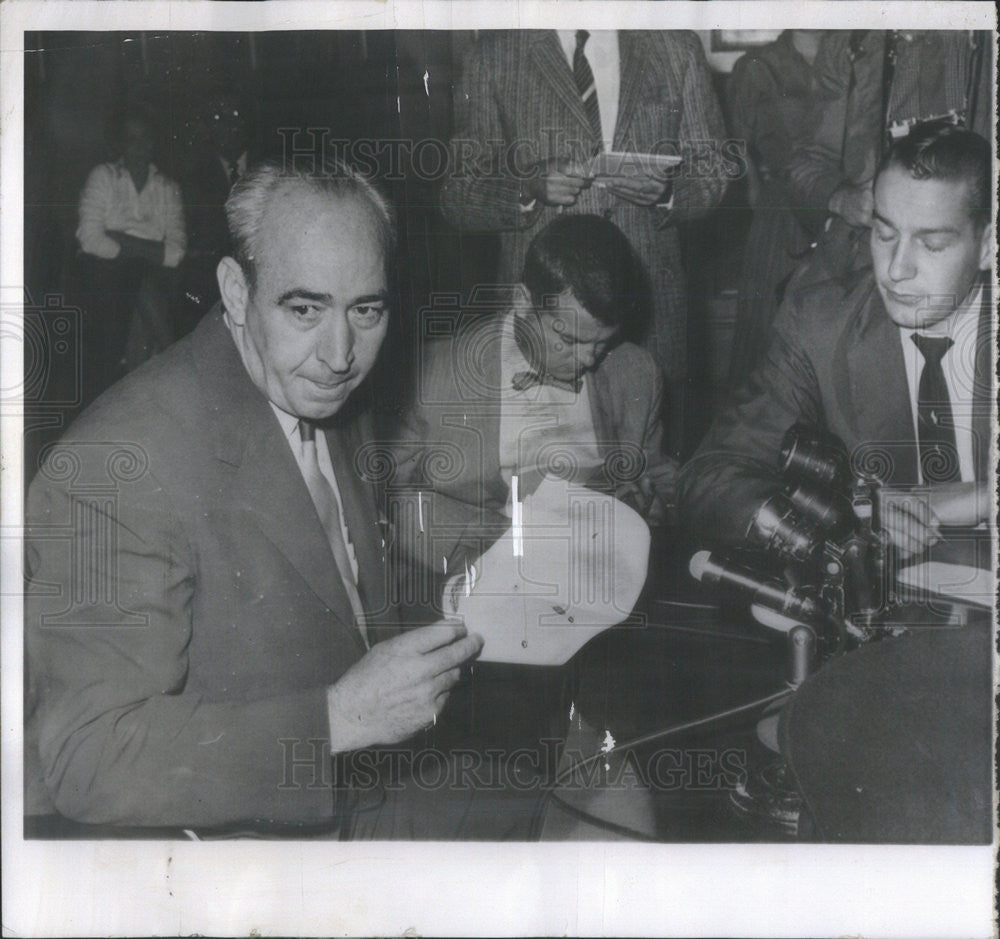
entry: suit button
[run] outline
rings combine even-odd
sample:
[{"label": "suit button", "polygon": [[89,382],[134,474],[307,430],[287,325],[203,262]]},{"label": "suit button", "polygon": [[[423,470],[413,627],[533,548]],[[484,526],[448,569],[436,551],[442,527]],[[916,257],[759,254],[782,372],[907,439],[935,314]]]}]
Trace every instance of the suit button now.
[{"label": "suit button", "polygon": [[603,217],[607,220],[611,220],[614,214],[614,210],[611,208],[605,208],[602,213]]}]

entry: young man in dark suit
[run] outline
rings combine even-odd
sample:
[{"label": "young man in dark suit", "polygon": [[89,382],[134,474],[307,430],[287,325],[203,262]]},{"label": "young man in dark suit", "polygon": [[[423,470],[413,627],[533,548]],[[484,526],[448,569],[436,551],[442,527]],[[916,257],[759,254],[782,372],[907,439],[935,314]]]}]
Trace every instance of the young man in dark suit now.
[{"label": "young man in dark suit", "polygon": [[989,273],[994,253],[990,145],[980,135],[945,124],[923,126],[894,144],[875,179],[872,242],[873,267],[808,289],[776,322],[774,339],[764,360],[717,418],[701,446],[681,472],[678,489],[681,513],[688,526],[707,540],[732,544],[744,539],[755,509],[782,486],[775,467],[782,434],[796,421],[819,425],[843,439],[855,465],[880,474],[884,484],[882,521],[902,554],[915,554],[939,539],[941,526],[973,526],[989,518],[992,502],[990,405],[993,397],[994,325]]}]

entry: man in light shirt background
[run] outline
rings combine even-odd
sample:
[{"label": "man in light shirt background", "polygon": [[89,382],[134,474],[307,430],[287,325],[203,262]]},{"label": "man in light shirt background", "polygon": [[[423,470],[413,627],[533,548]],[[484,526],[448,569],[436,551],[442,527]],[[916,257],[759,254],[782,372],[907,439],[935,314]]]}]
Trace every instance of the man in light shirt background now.
[{"label": "man in light shirt background", "polygon": [[186,252],[187,241],[180,187],[160,172],[154,161],[153,121],[147,110],[133,104],[114,114],[110,135],[112,146],[120,156],[118,161],[100,164],[92,170],[81,193],[77,236],[80,252],[78,260],[90,329],[85,349],[87,374],[96,393],[172,341],[174,333],[173,317],[177,290],[176,271]]}]

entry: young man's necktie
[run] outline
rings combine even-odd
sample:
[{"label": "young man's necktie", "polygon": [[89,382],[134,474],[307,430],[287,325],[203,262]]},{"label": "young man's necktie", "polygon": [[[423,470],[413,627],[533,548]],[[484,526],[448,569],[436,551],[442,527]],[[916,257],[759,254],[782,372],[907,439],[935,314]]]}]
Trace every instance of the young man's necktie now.
[{"label": "young man's necktie", "polygon": [[954,423],[949,394],[942,366],[942,359],[953,343],[953,339],[913,334],[912,339],[925,359],[918,386],[918,442],[922,477],[925,484],[954,481],[960,478]]}]

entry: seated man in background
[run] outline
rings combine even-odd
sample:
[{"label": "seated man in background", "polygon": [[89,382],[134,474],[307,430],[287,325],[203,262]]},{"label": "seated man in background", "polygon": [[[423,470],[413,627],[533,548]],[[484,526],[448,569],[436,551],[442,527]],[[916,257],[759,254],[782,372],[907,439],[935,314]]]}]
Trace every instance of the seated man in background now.
[{"label": "seated man in background", "polygon": [[[481,554],[510,526],[512,481],[516,478],[520,499],[532,493],[546,474],[613,492],[652,522],[664,521],[673,506],[676,463],[662,453],[662,379],[651,355],[627,339],[641,331],[646,292],[642,265],[622,232],[613,223],[595,215],[567,215],[551,223],[531,241],[525,260],[523,281],[511,310],[458,322],[424,322],[429,337],[420,354],[419,385],[395,446],[396,486],[425,489],[433,523],[400,534],[402,550],[426,570],[447,575]],[[459,455],[458,472],[441,472],[441,456]]]},{"label": "seated man in background", "polygon": [[990,404],[993,396],[993,311],[988,274],[994,252],[990,145],[979,135],[947,124],[924,125],[893,144],[876,177],[871,245],[874,266],[809,288],[779,316],[767,356],[722,412],[679,478],[679,508],[686,525],[708,541],[737,545],[744,539],[756,508],[781,488],[776,466],[781,437],[795,421],[816,424],[843,439],[855,467],[880,472],[883,485],[882,524],[903,557],[919,552],[941,538],[941,526],[974,526],[990,518],[992,499]]},{"label": "seated man in background", "polygon": [[[469,569],[512,525],[513,499],[525,500],[547,475],[616,495],[653,524],[673,517],[675,462],[662,453],[661,373],[650,353],[627,339],[641,332],[647,290],[641,264],[624,233],[611,222],[595,215],[566,215],[550,223],[530,243],[513,309],[457,322],[452,318],[425,318],[418,388],[394,449],[395,474],[389,500],[420,499],[420,510],[396,521],[398,546],[425,598],[436,606],[445,579]],[[460,740],[468,745],[537,748],[542,739],[564,739],[571,707],[568,669],[477,662],[473,681],[463,689],[436,735],[443,740],[457,728]],[[593,728],[577,719],[566,752],[592,752],[596,747]],[[618,807],[602,804],[601,811],[638,824],[646,803],[626,796]]]},{"label": "seated man in background", "polygon": [[115,113],[110,130],[111,145],[119,156],[118,161],[100,164],[91,171],[80,198],[77,238],[80,247],[79,268],[91,327],[87,351],[94,370],[94,393],[104,389],[123,373],[169,345],[174,333],[173,312],[176,290],[176,271],[185,255],[187,240],[179,185],[162,174],[152,161],[154,152],[152,116],[136,105]]}]

